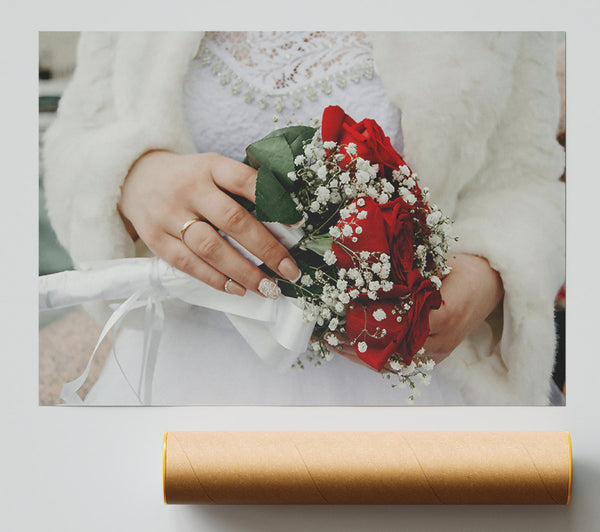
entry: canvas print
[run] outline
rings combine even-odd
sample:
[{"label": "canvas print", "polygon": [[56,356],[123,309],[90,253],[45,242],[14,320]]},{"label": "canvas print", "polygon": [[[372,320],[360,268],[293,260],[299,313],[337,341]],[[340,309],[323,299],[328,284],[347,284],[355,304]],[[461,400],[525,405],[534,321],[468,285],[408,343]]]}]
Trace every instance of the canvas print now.
[{"label": "canvas print", "polygon": [[148,405],[565,405],[564,344],[565,270],[565,33],[509,32],[209,31],[205,32],[40,32],[40,404]]}]

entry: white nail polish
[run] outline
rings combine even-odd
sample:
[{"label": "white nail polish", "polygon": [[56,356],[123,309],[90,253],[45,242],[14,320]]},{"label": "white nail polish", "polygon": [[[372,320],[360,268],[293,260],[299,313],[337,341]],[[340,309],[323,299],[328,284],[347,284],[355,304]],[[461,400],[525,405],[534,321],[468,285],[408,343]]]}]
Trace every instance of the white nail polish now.
[{"label": "white nail polish", "polygon": [[281,295],[281,290],[276,283],[269,279],[263,278],[260,282],[258,286],[259,292],[265,296],[275,300]]}]

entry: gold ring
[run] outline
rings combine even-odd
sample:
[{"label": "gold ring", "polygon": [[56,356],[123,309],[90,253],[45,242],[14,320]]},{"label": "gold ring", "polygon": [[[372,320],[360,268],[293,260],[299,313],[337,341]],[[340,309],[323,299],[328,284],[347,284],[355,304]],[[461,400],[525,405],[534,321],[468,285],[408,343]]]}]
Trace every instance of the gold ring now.
[{"label": "gold ring", "polygon": [[190,226],[197,222],[201,221],[201,219],[196,217],[189,220],[185,222],[180,231],[180,239],[184,244],[187,248],[188,247],[185,241],[184,237],[185,233]]},{"label": "gold ring", "polygon": [[233,282],[234,281],[230,278],[228,278],[224,285],[224,291],[229,294],[231,294],[231,293],[228,287],[229,283]]}]

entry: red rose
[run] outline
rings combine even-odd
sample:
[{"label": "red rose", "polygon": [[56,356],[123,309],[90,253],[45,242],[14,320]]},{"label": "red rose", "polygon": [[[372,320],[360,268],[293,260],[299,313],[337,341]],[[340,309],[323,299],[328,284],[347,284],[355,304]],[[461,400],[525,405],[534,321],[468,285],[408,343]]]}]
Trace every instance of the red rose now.
[{"label": "red rose", "polygon": [[[357,356],[380,371],[393,353],[401,356],[406,364],[410,363],[414,355],[423,345],[429,333],[429,311],[441,306],[441,295],[431,281],[423,278],[419,270],[413,266],[414,260],[413,242],[414,238],[412,207],[400,198],[384,204],[378,204],[370,198],[363,197],[351,203],[348,207],[356,206],[357,211],[339,220],[336,226],[340,233],[333,241],[332,248],[336,256],[338,268],[361,268],[359,257],[361,252],[369,252],[369,259],[363,259],[371,270],[374,263],[381,263],[381,254],[387,254],[391,269],[388,279],[393,283],[391,290],[386,291],[380,288],[376,291],[378,300],[370,300],[365,286],[357,299],[349,305],[346,314],[346,327],[349,337],[354,340]],[[412,305],[407,313],[403,308],[404,304],[399,298],[412,299]]]},{"label": "red rose", "polygon": [[410,327],[405,338],[406,351],[404,357],[405,362],[410,364],[412,357],[424,344],[430,331],[429,322],[429,315],[431,310],[440,308],[442,301],[441,294],[429,279],[423,279],[419,286],[412,293],[412,298],[413,304],[406,317],[406,321],[410,322]]},{"label": "red rose", "polygon": [[414,254],[413,248],[414,232],[412,219],[413,217],[409,205],[400,198],[390,202],[379,206],[381,213],[385,220],[389,245],[390,249],[392,272],[392,278],[396,283],[411,286],[416,279],[408,277],[413,270]]},{"label": "red rose", "polygon": [[[429,324],[429,314],[431,310],[439,308],[442,301],[440,293],[429,279],[423,279],[411,295],[413,303],[407,314],[401,315],[401,303],[390,299],[371,301],[358,301],[350,303],[346,316],[346,329],[350,338],[355,341],[355,352],[360,359],[379,371],[383,368],[391,355],[396,354],[400,356],[405,364],[410,364],[414,355],[424,344],[430,331]],[[361,349],[363,341],[366,346],[366,351]]]},{"label": "red rose", "polygon": [[[357,155],[374,164],[379,164],[394,170],[405,164],[402,158],[392,146],[389,138],[384,133],[380,126],[373,119],[365,119],[358,123],[345,113],[340,106],[329,106],[324,110],[322,118],[322,141],[333,141],[341,145],[341,151],[345,153],[345,144],[354,143],[357,147]],[[342,166],[346,165],[350,159],[349,155],[339,164]]]},{"label": "red rose", "polygon": [[[364,197],[352,202],[349,206],[356,205],[359,212],[350,215],[345,219],[341,218],[336,225],[342,235],[334,239],[332,248],[336,256],[338,267],[347,269],[359,266],[356,257],[362,251],[373,253],[368,262],[379,262],[380,253],[385,253],[390,257],[391,265],[391,274],[389,278],[394,284],[393,292],[378,291],[379,297],[388,298],[405,295],[415,284],[421,280],[421,275],[413,266],[414,257],[413,244],[413,232],[412,217],[409,205],[400,198],[384,204],[379,204],[369,197]],[[347,224],[352,228],[352,234],[344,237],[344,228]],[[366,218],[359,218],[360,212],[366,213]],[[355,231],[357,227],[361,228],[360,232]]]}]

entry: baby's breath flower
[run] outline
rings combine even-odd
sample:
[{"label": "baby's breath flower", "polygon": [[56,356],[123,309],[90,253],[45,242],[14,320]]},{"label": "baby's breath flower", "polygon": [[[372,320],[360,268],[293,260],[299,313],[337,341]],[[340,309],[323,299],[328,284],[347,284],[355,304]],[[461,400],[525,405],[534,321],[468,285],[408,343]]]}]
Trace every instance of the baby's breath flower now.
[{"label": "baby's breath flower", "polygon": [[440,220],[442,216],[442,213],[438,210],[427,215],[426,221],[429,226],[433,226],[437,224]]},{"label": "baby's breath flower", "polygon": [[373,318],[374,316],[375,320],[380,321],[384,320],[386,318],[386,314],[384,310],[380,308],[373,312]]},{"label": "baby's breath flower", "polygon": [[321,203],[325,203],[329,200],[330,194],[330,190],[327,188],[323,186],[319,186],[316,190],[317,197],[317,201]]},{"label": "baby's breath flower", "polygon": [[388,278],[391,271],[391,267],[390,263],[384,263],[381,268],[380,275],[380,276],[383,280]]},{"label": "baby's breath flower", "polygon": [[304,275],[303,275],[300,281],[302,285],[308,287],[312,285],[313,283],[313,281],[310,275],[306,274]]},{"label": "baby's breath flower", "polygon": [[385,280],[384,279],[381,283],[382,290],[385,292],[388,292],[392,290],[393,286],[393,282]]},{"label": "baby's breath flower", "polygon": [[330,202],[334,204],[337,204],[341,202],[342,198],[340,194],[337,190],[332,191],[330,197]]},{"label": "baby's breath flower", "polygon": [[442,240],[441,236],[438,234],[434,233],[430,236],[429,241],[429,243],[433,246],[435,246],[441,244]]},{"label": "baby's breath flower", "polygon": [[369,288],[369,290],[375,291],[379,289],[380,288],[380,284],[379,281],[370,281],[368,286]]},{"label": "baby's breath flower", "polygon": [[436,288],[439,289],[441,286],[441,280],[436,276],[434,275],[430,277],[430,279]]},{"label": "baby's breath flower", "polygon": [[366,184],[370,181],[370,177],[369,173],[363,170],[359,170],[358,172],[357,170],[355,177],[358,184]]},{"label": "baby's breath flower", "polygon": [[401,188],[399,192],[401,196],[405,201],[411,205],[414,205],[416,201],[416,197],[410,192],[405,188]]},{"label": "baby's breath flower", "polygon": [[385,180],[384,179],[382,186],[384,192],[388,194],[392,194],[395,192],[395,188],[389,181]]},{"label": "baby's breath flower", "polygon": [[333,334],[329,334],[325,336],[325,340],[326,340],[328,344],[334,347],[338,345],[339,345],[339,339]]},{"label": "baby's breath flower", "polygon": [[331,228],[330,226],[329,233],[330,235],[335,238],[339,238],[341,236],[341,232],[337,226],[332,226]]},{"label": "baby's breath flower", "polygon": [[398,371],[402,368],[402,364],[397,360],[396,359],[392,359],[391,361],[390,359],[390,366],[394,371]]},{"label": "baby's breath flower", "polygon": [[337,259],[335,253],[331,250],[327,250],[324,254],[324,262],[329,265],[333,265],[336,261]]},{"label": "baby's breath flower", "polygon": [[432,359],[428,359],[423,365],[423,369],[426,371],[431,371],[435,367],[435,363]]}]

